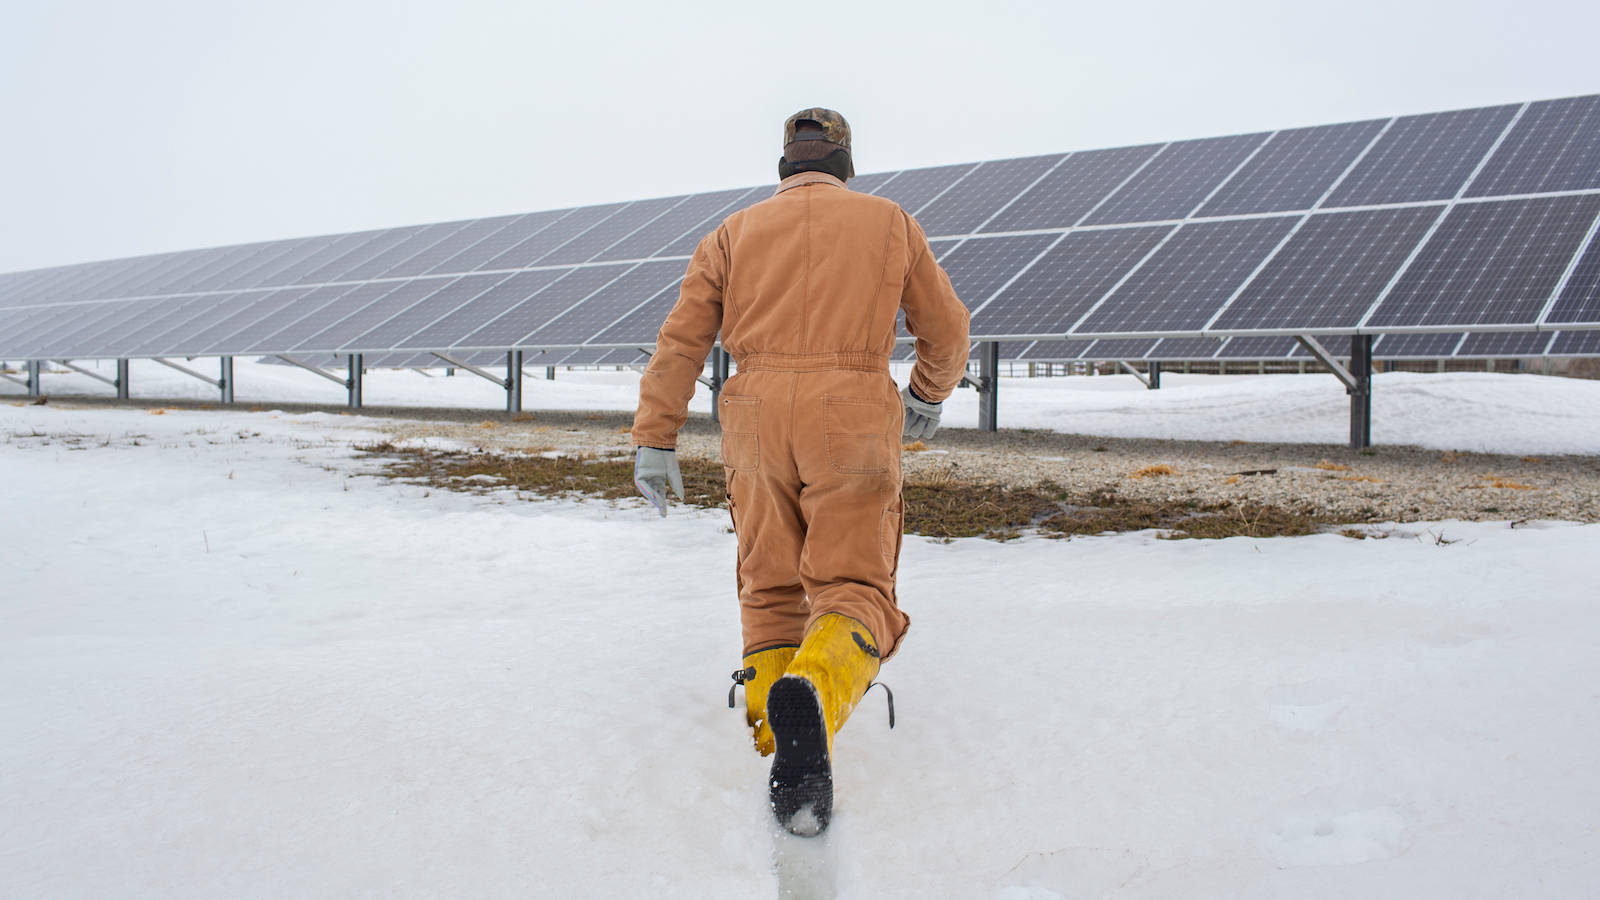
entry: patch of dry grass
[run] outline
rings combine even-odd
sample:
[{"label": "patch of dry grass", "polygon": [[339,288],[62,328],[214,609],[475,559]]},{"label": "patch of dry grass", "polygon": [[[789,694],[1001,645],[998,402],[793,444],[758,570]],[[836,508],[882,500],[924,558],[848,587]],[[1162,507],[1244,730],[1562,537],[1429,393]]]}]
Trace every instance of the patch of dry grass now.
[{"label": "patch of dry grass", "polygon": [[1143,467],[1130,473],[1127,477],[1134,479],[1175,475],[1178,474],[1176,469],[1166,464],[1156,464]]}]

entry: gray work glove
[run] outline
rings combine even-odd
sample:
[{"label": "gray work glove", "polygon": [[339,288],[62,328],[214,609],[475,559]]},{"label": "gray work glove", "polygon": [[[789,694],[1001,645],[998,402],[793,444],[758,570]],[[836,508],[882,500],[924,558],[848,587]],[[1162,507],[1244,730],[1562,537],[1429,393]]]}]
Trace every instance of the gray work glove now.
[{"label": "gray work glove", "polygon": [[904,436],[916,439],[930,439],[937,430],[940,419],[942,404],[927,402],[916,395],[908,384],[900,393],[905,407]]},{"label": "gray work glove", "polygon": [[678,462],[674,451],[642,446],[637,448],[634,482],[640,493],[656,507],[662,517],[667,515],[668,498],[667,489],[669,484],[681,500],[685,499],[683,484]]}]

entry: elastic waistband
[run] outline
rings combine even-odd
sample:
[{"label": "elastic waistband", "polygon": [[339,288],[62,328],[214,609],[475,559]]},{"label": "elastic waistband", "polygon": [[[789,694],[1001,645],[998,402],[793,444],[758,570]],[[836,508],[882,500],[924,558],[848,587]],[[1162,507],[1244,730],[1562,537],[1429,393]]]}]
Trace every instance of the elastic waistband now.
[{"label": "elastic waistband", "polygon": [[837,370],[848,370],[889,373],[889,357],[863,351],[806,354],[750,353],[735,361],[739,371],[819,372]]}]

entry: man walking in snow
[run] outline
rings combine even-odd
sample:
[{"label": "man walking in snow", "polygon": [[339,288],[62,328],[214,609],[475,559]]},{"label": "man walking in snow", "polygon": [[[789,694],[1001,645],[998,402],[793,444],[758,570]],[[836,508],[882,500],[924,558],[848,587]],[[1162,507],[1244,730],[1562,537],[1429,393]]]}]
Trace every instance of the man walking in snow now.
[{"label": "man walking in snow", "polygon": [[[968,316],[915,219],[888,199],[852,192],[844,183],[854,175],[849,126],[836,111],[812,107],[787,119],[775,196],[728,217],[696,249],[644,377],[632,435],[636,450],[636,484],[665,515],[668,484],[683,495],[674,447],[699,375],[718,334],[738,368],[720,395],[721,448],[738,547],[736,573],[744,642],[743,668],[734,676],[746,688],[747,714],[759,752],[774,755],[770,788],[775,815],[794,833],[815,834],[827,826],[832,804],[832,740],[879,670],[898,647],[910,621],[896,603],[895,583],[902,528],[900,436],[932,436],[942,403],[960,380],[969,354]],[[906,388],[898,391],[888,369],[901,310],[916,341],[916,361]]]}]

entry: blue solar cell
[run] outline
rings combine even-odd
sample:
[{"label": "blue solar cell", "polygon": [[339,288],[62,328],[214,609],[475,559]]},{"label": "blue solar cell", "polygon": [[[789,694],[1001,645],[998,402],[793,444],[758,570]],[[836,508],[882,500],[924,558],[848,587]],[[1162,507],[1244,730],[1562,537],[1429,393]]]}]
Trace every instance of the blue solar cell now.
[{"label": "blue solar cell", "polygon": [[255,272],[242,274],[230,287],[244,289],[285,286],[293,285],[304,275],[328,263],[372,239],[378,232],[360,232],[341,235],[318,236],[308,239],[306,247],[301,248],[277,263],[265,265]]},{"label": "blue solar cell", "polygon": [[[350,338],[336,348],[341,352],[382,349],[398,346],[406,339],[445,317],[512,276],[501,273],[485,273],[453,278],[420,279],[416,282],[429,292],[411,306],[372,326],[368,330]],[[383,303],[390,304],[390,297],[385,297]]]},{"label": "blue solar cell", "polygon": [[1494,332],[1468,334],[1454,354],[1456,358],[1509,358],[1542,356],[1554,338],[1554,334],[1549,332]]},{"label": "blue solar cell", "polygon": [[1571,324],[1585,324],[1600,323],[1600,235],[1594,235],[1588,238],[1588,245],[1547,317],[1546,323]]},{"label": "blue solar cell", "polygon": [[1449,199],[1454,197],[1516,113],[1517,106],[1512,105],[1401,117],[1395,121],[1325,202],[1324,207],[1356,206]]},{"label": "blue solar cell", "polygon": [[411,232],[405,239],[346,271],[336,280],[349,281],[396,277],[395,269],[408,261],[413,257],[444,241],[461,228],[462,222],[449,222],[423,226]]},{"label": "blue solar cell", "polygon": [[862,193],[875,194],[877,190],[898,174],[898,171],[880,172],[863,175],[858,175],[848,181],[847,185],[851,190]]},{"label": "blue solar cell", "polygon": [[1600,95],[1531,103],[1467,192],[1469,196],[1477,197],[1595,189],[1600,187]]},{"label": "blue solar cell", "polygon": [[611,264],[575,268],[523,302],[513,307],[463,340],[461,345],[469,347],[523,347],[530,334],[569,307],[582,301],[631,268],[631,264]]},{"label": "blue solar cell", "polygon": [[1317,214],[1311,217],[1278,252],[1211,327],[1221,331],[1278,328],[1354,328],[1381,293],[1435,220],[1442,214],[1441,208],[1432,206]]},{"label": "blue solar cell", "polygon": [[598,206],[577,208],[497,256],[478,266],[480,271],[518,269],[533,266],[552,251],[592,228],[628,205],[624,202]]},{"label": "blue solar cell", "polygon": [[[437,268],[483,241],[529,217],[522,215],[510,215],[455,223],[458,227],[441,240],[415,253],[408,258],[389,267],[386,277],[411,277],[433,273]],[[463,266],[459,271],[470,271],[471,265]]]},{"label": "blue solar cell", "polygon": [[1055,340],[1047,341],[1041,340],[1030,345],[1022,354],[1020,358],[1025,361],[1048,362],[1078,361],[1094,342],[1085,340],[1077,341]]},{"label": "blue solar cell", "polygon": [[1200,329],[1298,221],[1296,215],[1274,218],[1230,220],[1192,224],[1178,230],[1114,291],[1074,331],[1082,334],[1174,331],[1191,331]]},{"label": "blue solar cell", "polygon": [[1549,351],[1551,356],[1600,356],[1600,330],[1586,330],[1584,331],[1565,331],[1559,332]]},{"label": "blue solar cell", "polygon": [[1060,228],[1074,225],[1156,154],[1162,145],[1145,145],[1074,153],[1037,184],[1018,197],[985,226],[987,231],[998,232]]},{"label": "blue solar cell", "polygon": [[1127,338],[1123,339],[1103,339],[1094,341],[1082,354],[1081,358],[1088,360],[1111,361],[1144,359],[1158,342],[1153,338]]},{"label": "blue solar cell", "polygon": [[190,320],[209,306],[212,301],[210,296],[195,297],[190,296],[158,299],[149,303],[138,318],[125,328],[106,335],[83,355],[90,356],[114,356],[122,354],[137,354],[140,347],[151,338],[161,334],[175,325]]},{"label": "blue solar cell", "polygon": [[975,232],[999,210],[1022,192],[1063,159],[1061,154],[985,162],[916,214],[917,220],[928,235],[959,235]]},{"label": "blue solar cell", "polygon": [[1199,216],[1220,216],[1307,209],[1315,205],[1383,127],[1384,121],[1368,121],[1308,128],[1292,129],[1278,132],[1200,209]]},{"label": "blue solar cell", "polygon": [[275,340],[276,335],[287,332],[298,339],[328,320],[318,316],[325,312],[350,308],[339,303],[342,298],[352,297],[352,303],[358,305],[375,294],[380,294],[390,289],[390,284],[366,285],[325,285],[303,290],[264,316],[255,317],[205,348],[203,355],[238,355],[250,352],[282,352],[295,341]]},{"label": "blue solar cell", "polygon": [[1580,243],[1600,214],[1600,195],[1577,196],[1458,204],[1447,216],[1368,321],[1371,328],[1378,331],[1387,326],[1465,326],[1489,324],[1526,324],[1531,328],[1553,294]]},{"label": "blue solar cell", "polygon": [[957,294],[970,309],[978,309],[1025,265],[1039,256],[1058,236],[1051,234],[1035,234],[988,238],[973,238],[952,249],[939,253],[938,260],[949,276]]},{"label": "blue solar cell", "polygon": [[94,304],[100,308],[97,314],[79,319],[77,326],[49,333],[40,338],[24,356],[31,358],[71,359],[87,357],[102,345],[101,338],[108,334],[124,329],[144,315],[150,305],[147,301],[118,300]]},{"label": "blue solar cell", "polygon": [[[390,349],[389,345],[352,345],[353,341],[374,328],[405,312],[431,294],[436,292],[450,281],[449,277],[441,279],[417,279],[395,282],[368,283],[375,288],[389,288],[381,294],[358,306],[358,301],[340,300],[340,311],[348,310],[347,314],[335,320],[303,339],[288,343],[292,329],[280,334],[275,340],[277,346],[297,352],[323,352],[344,353],[368,350],[380,351]],[[312,328],[333,318],[318,316],[312,323]]]},{"label": "blue solar cell", "polygon": [[956,183],[961,178],[976,168],[976,164],[960,164],[903,171],[896,177],[879,188],[876,194],[892,200],[914,216],[933,199]]},{"label": "blue solar cell", "polygon": [[720,222],[729,215],[773,196],[773,186],[765,185],[748,189],[729,204],[695,228],[688,231],[652,255],[659,257],[679,257],[691,255],[702,238],[719,226]]},{"label": "blue solar cell", "polygon": [[396,347],[429,350],[459,346],[465,337],[481,328],[507,310],[520,304],[569,271],[560,269],[516,272],[407,338],[398,342]]},{"label": "blue solar cell", "polygon": [[[1300,345],[1293,337],[1269,336],[1231,337],[1218,351],[1213,358],[1227,360],[1277,360],[1291,358],[1294,349]],[[1348,355],[1348,343],[1323,341],[1325,346],[1336,355]]]},{"label": "blue solar cell", "polygon": [[207,322],[164,339],[165,348],[155,352],[159,355],[190,356],[199,355],[220,345],[222,341],[275,313],[313,290],[309,288],[286,288],[235,294],[232,299],[224,300],[219,309],[209,316]]},{"label": "blue solar cell", "polygon": [[[1392,333],[1378,336],[1373,346],[1373,359],[1439,359],[1451,356],[1463,337],[1461,333]],[[1339,348],[1348,354],[1348,345]],[[1305,355],[1302,350],[1298,355]]]},{"label": "blue solar cell", "polygon": [[1160,341],[1148,354],[1148,358],[1166,361],[1187,361],[1208,359],[1215,355],[1222,345],[1222,339],[1207,337],[1192,337],[1188,338],[1167,338]]},{"label": "blue solar cell", "polygon": [[1078,318],[1104,296],[1122,276],[1172,230],[1173,226],[1070,232],[989,304],[974,314],[971,327],[974,337],[990,336],[1055,335],[1065,333]]},{"label": "blue solar cell", "polygon": [[749,192],[748,187],[690,196],[663,214],[607,247],[594,257],[598,260],[617,260],[638,259],[648,257],[687,234],[693,234],[696,240],[720,220],[720,215],[736,201]]},{"label": "blue solar cell", "polygon": [[543,266],[582,263],[592,259],[609,247],[644,227],[687,199],[683,196],[637,201],[626,205],[602,221],[541,257],[534,265]]},{"label": "blue solar cell", "polygon": [[302,238],[257,244],[257,251],[206,277],[197,279],[185,285],[185,292],[205,292],[228,289],[270,265],[281,265],[295,254],[305,252],[310,239]]},{"label": "blue solar cell", "polygon": [[386,230],[375,235],[371,239],[323,265],[302,275],[297,281],[301,284],[333,283],[355,280],[350,275],[366,263],[421,232],[425,226],[408,226]]},{"label": "blue solar cell", "polygon": [[664,292],[675,294],[684,274],[684,264],[680,259],[644,262],[575,306],[555,315],[550,321],[533,332],[525,342],[542,346],[579,344],[610,326],[637,306]]},{"label": "blue solar cell", "polygon": [[466,245],[454,254],[435,263],[425,274],[463,273],[483,269],[494,269],[492,262],[517,246],[554,226],[574,210],[568,209],[532,213],[514,219],[471,244]]},{"label": "blue solar cell", "polygon": [[1168,145],[1083,221],[1088,225],[1182,219],[1192,214],[1238,165],[1246,160],[1266,140],[1267,134],[1251,134],[1178,142]]}]

